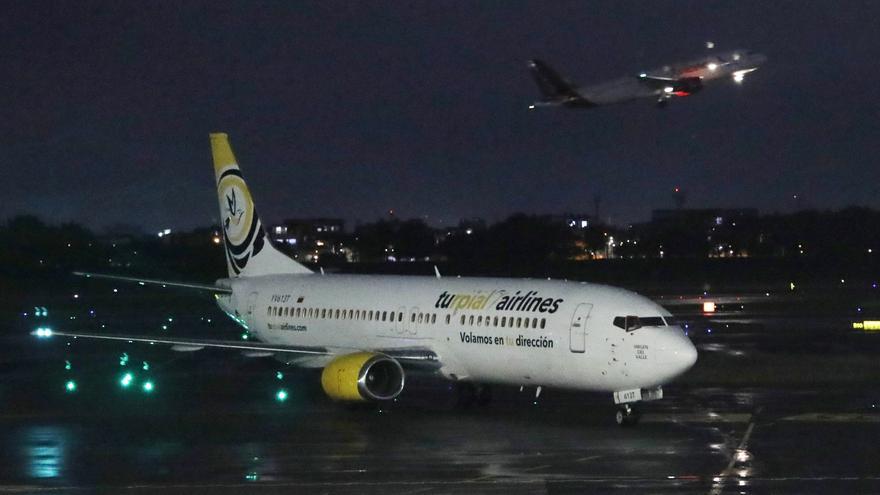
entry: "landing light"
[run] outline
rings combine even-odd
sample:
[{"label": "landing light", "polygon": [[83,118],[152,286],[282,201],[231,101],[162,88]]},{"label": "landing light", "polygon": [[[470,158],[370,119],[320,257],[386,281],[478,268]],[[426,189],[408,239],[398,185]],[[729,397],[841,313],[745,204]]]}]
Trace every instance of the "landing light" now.
[{"label": "landing light", "polygon": [[743,82],[745,74],[745,73],[746,72],[738,71],[733,74],[733,78],[734,82],[738,83],[738,84]]},{"label": "landing light", "polygon": [[714,313],[716,310],[716,303],[712,301],[705,301],[707,302],[703,302],[703,312],[706,313]]},{"label": "landing light", "polygon": [[49,327],[38,327],[32,334],[39,338],[48,338],[52,336],[52,329]]},{"label": "landing light", "polygon": [[717,64],[713,62],[708,64],[707,67],[710,71],[714,71],[716,70],[718,66]]}]

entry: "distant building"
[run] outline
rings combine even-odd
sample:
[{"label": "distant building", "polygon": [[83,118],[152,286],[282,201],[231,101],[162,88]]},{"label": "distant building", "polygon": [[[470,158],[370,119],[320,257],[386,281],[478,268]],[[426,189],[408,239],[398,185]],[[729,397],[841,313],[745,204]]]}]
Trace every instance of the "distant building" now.
[{"label": "distant building", "polygon": [[316,218],[312,219],[287,219],[283,223],[272,225],[269,230],[269,235],[276,244],[284,250],[305,261],[317,262],[323,257],[330,255],[343,258],[349,262],[357,260],[356,252],[346,243],[345,224],[344,219],[334,218]]},{"label": "distant building", "polygon": [[706,209],[657,209],[653,210],[651,222],[655,224],[669,222],[684,222],[708,226],[721,226],[727,224],[734,223],[738,220],[756,220],[759,215],[758,210],[753,208],[731,209],[712,208]]}]

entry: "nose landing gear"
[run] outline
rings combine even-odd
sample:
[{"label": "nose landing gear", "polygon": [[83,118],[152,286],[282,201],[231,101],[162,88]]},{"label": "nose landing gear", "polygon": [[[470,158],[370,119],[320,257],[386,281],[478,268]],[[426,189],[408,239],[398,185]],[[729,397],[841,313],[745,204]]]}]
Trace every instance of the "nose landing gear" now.
[{"label": "nose landing gear", "polygon": [[623,427],[636,425],[640,419],[641,415],[631,404],[624,404],[619,407],[615,417],[616,422],[618,425]]}]

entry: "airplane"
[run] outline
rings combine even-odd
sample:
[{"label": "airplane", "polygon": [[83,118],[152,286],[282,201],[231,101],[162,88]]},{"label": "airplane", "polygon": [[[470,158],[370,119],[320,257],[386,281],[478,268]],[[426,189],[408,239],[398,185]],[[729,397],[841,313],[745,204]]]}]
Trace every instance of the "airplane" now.
[{"label": "airplane", "polygon": [[528,108],[547,107],[588,108],[646,98],[654,98],[659,107],[665,107],[672,98],[689,96],[700,91],[706,83],[727,77],[739,84],[743,82],[745,75],[758,69],[767,60],[765,55],[746,50],[734,50],[729,52],[706,56],[686,63],[667,66],[641,73],[637,76],[620,78],[593,85],[580,87],[564,78],[546,63],[537,59],[530,60],[528,66],[543,96],[541,100],[535,102]]},{"label": "airplane", "polygon": [[42,338],[56,336],[170,345],[174,351],[189,352],[209,348],[237,349],[250,356],[272,356],[290,365],[321,369],[321,384],[325,393],[336,402],[391,401],[404,390],[408,373],[432,373],[468,386],[502,384],[535,387],[537,397],[543,387],[611,393],[617,406],[616,423],[632,425],[638,421],[637,403],[662,398],[662,386],[694,366],[698,351],[668,311],[655,302],[624,289],[581,282],[530,279],[442,277],[437,269],[434,276],[349,275],[316,273],[277,250],[270,241],[225,133],[210,134],[228,275],[212,284],[179,282],[106,274],[75,272],[79,276],[201,291],[213,294],[220,309],[247,331],[248,341],[196,339],[56,331],[41,328],[31,334]]}]

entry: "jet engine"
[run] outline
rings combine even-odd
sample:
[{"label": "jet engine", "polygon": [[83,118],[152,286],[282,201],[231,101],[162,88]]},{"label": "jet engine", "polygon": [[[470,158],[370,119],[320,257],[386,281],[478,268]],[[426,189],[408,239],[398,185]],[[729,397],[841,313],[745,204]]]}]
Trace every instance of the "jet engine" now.
[{"label": "jet engine", "polygon": [[343,401],[389,400],[395,398],[403,390],[405,377],[401,365],[395,360],[388,356],[376,353],[362,352],[338,356],[323,369],[321,377],[322,388],[332,400]]},{"label": "jet engine", "polygon": [[672,86],[674,94],[678,96],[686,96],[698,92],[703,88],[703,84],[701,78],[697,77],[689,77],[676,80]]}]

